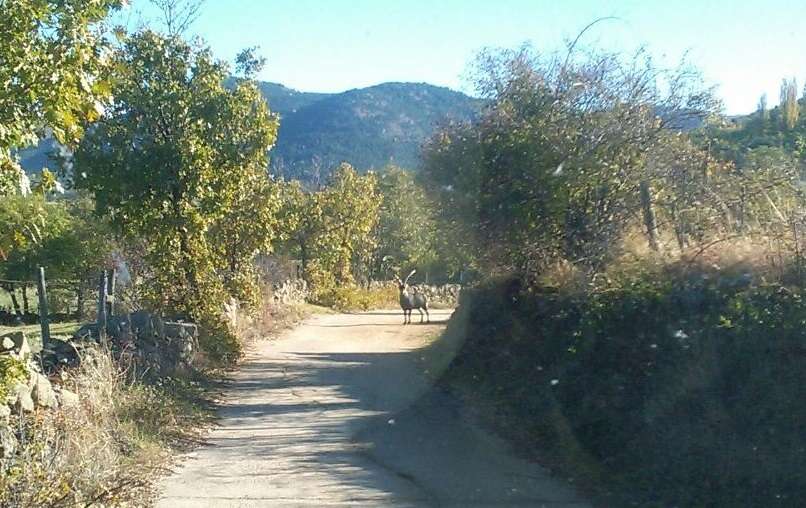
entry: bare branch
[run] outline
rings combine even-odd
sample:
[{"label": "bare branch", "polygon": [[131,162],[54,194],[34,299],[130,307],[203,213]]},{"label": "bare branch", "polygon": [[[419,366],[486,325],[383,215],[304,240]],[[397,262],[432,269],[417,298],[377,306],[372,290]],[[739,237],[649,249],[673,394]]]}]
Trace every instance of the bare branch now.
[{"label": "bare branch", "polygon": [[206,0],[149,0],[161,12],[166,31],[169,36],[174,37],[182,36],[199,17],[203,6]]}]

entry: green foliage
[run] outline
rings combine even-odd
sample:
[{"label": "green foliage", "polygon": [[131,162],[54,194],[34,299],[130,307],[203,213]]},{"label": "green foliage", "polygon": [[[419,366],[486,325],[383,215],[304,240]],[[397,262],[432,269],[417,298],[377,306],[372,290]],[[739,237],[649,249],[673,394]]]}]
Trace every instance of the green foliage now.
[{"label": "green foliage", "polygon": [[286,185],[284,191],[284,208],[281,214],[286,230],[283,235],[294,255],[301,260],[305,277],[316,291],[323,291],[339,285],[349,285],[355,282],[357,274],[368,275],[370,258],[375,248],[374,232],[377,223],[381,197],[377,190],[377,177],[371,173],[361,177],[349,164],[343,163],[334,173],[328,185],[317,192],[305,192],[297,181]]},{"label": "green foliage", "polygon": [[76,143],[82,133],[82,121],[94,121],[100,114],[98,99],[109,94],[108,83],[102,76],[105,65],[102,55],[105,46],[100,23],[110,11],[122,5],[120,0],[72,0],[66,1],[44,0],[11,0],[0,3],[0,18],[3,22],[0,32],[0,81],[5,89],[0,98],[0,195],[9,194],[19,176],[19,167],[13,157],[13,151],[36,143],[39,136],[47,126],[61,143]]},{"label": "green foliage", "polygon": [[346,286],[342,287],[334,287],[318,292],[316,298],[315,303],[341,311],[347,311],[394,308],[399,306],[399,297],[397,289],[391,286],[382,288],[372,289],[367,289],[354,286]]},{"label": "green foliage", "polygon": [[422,188],[415,181],[413,174],[395,166],[389,166],[380,174],[378,180],[378,187],[382,197],[376,233],[378,243],[373,256],[373,276],[378,280],[384,280],[389,277],[388,269],[394,267],[399,271],[409,271],[415,268],[422,270],[436,262],[437,225],[434,216],[433,204]]},{"label": "green foliage", "polygon": [[578,56],[540,57],[527,48],[520,51],[482,54],[479,60],[478,90],[490,102],[480,119],[472,124],[449,127],[434,137],[426,149],[424,175],[428,188],[436,193],[448,234],[457,240],[462,249],[485,261],[488,268],[536,273],[558,258],[570,259],[595,269],[615,254],[614,247],[642,205],[639,198],[641,181],[651,177],[650,157],[667,143],[669,128],[713,112],[718,105],[693,70],[684,65],[674,70],[657,69],[645,53],[625,62],[617,55],[593,52]]},{"label": "green foliage", "polygon": [[108,105],[106,117],[86,135],[74,156],[75,186],[93,192],[98,210],[131,240],[144,241],[146,268],[144,272],[146,301],[166,312],[186,315],[208,326],[212,335],[226,333],[219,317],[228,298],[237,297],[253,300],[256,293],[251,287],[250,262],[258,250],[268,249],[274,233],[273,215],[279,204],[279,195],[266,175],[267,151],[275,141],[278,124],[253,82],[239,79],[232,88],[223,86],[228,76],[227,66],[214,60],[209,50],[195,48],[177,38],[165,38],[151,31],[142,31],[127,38],[113,56],[112,91],[115,101]]},{"label": "green foliage", "polygon": [[2,355],[0,358],[0,401],[5,401],[11,390],[17,383],[26,383],[29,375],[25,362],[21,360],[14,358],[9,355]]},{"label": "green foliage", "polygon": [[43,266],[49,279],[72,280],[85,280],[96,275],[105,264],[112,250],[111,235],[103,221],[92,216],[92,204],[85,199],[48,202],[41,196],[34,195],[26,197],[19,196],[6,198],[0,204],[0,218],[4,219],[0,228],[0,238],[6,238],[5,259],[0,259],[0,273],[4,278],[16,280],[33,280],[38,267]]},{"label": "green foliage", "polygon": [[583,293],[552,289],[526,289],[516,281],[492,284],[466,295],[459,319],[450,326],[464,329],[468,338],[448,377],[474,394],[486,394],[506,433],[524,447],[534,447],[569,474],[585,474],[612,493],[605,504],[617,506],[763,506],[792,504],[806,487],[806,479],[801,470],[805,445],[801,422],[806,410],[800,392],[806,379],[801,363],[802,332],[806,317],[806,299],[799,289],[756,284],[745,273],[645,269],[600,281],[595,289]]}]

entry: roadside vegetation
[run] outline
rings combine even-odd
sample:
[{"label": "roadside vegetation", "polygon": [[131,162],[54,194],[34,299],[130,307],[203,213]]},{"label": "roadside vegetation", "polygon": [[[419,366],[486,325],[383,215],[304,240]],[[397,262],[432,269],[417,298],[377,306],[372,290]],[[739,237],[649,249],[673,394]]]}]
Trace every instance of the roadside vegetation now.
[{"label": "roadside vegetation", "polygon": [[[370,283],[416,267],[429,279],[444,282],[461,267],[439,251],[437,228],[431,201],[410,173],[395,167],[364,175],[345,162],[317,186],[270,176],[267,170],[279,123],[253,79],[265,62],[252,47],[237,55],[234,67],[215,58],[203,42],[185,40],[183,33],[197,12],[191,3],[154,1],[165,23],[128,30],[108,24],[124,3],[116,0],[71,2],[15,0],[0,5],[5,27],[0,36],[0,80],[9,85],[0,100],[0,334],[24,332],[35,355],[41,348],[35,273],[43,266],[48,284],[52,344],[61,345],[82,325],[95,320],[100,272],[113,268],[119,271],[113,304],[117,314],[139,310],[200,326],[193,368],[158,374],[138,356],[99,346],[81,346],[79,366],[50,372],[56,403],[27,405],[24,400],[39,374],[25,347],[3,345],[0,366],[0,505],[25,507],[113,505],[143,506],[151,502],[153,480],[169,466],[172,453],[195,444],[213,417],[213,401],[222,372],[236,364],[248,344],[287,328],[311,311],[308,305],[285,305],[274,302],[269,280],[257,270],[256,256],[298,259],[312,302],[343,311],[397,306],[397,288]],[[19,165],[18,152],[47,136],[58,142],[58,165],[28,176]]]},{"label": "roadside vegetation", "polygon": [[[172,451],[193,445],[210,419],[217,378],[240,359],[246,346],[304,317],[308,307],[289,308],[274,302],[256,261],[258,255],[297,260],[311,302],[343,311],[398,306],[397,287],[381,282],[417,269],[417,283],[470,282],[447,332],[462,346],[442,379],[445,385],[480,408],[484,419],[530,456],[578,481],[606,506],[787,506],[805,491],[803,371],[804,281],[804,106],[793,80],[782,83],[781,105],[770,110],[762,98],[757,113],[737,123],[723,118],[719,101],[690,64],[660,69],[644,51],[624,56],[571,45],[563,54],[541,54],[529,48],[482,52],[474,68],[481,113],[471,121],[447,124],[423,148],[421,174],[392,166],[370,173],[341,162],[326,181],[288,181],[267,172],[280,121],[263,98],[254,78],[265,62],[252,47],[239,54],[233,67],[214,58],[209,47],[181,36],[194,11],[175,11],[181,3],[155,0],[168,23],[129,31],[106,26],[123,1],[14,1],[0,3],[0,18],[10,21],[0,33],[0,81],[9,85],[0,100],[0,309],[8,320],[0,330],[36,333],[33,273],[43,266],[51,284],[55,334],[68,334],[94,317],[92,300],[101,269],[126,267],[114,304],[122,312],[140,309],[200,325],[196,366],[185,372],[159,376],[100,347],[85,347],[80,366],[51,377],[60,391],[79,395],[61,408],[0,414],[0,437],[15,437],[1,442],[0,504],[15,506],[147,505],[152,477],[167,466]],[[60,143],[60,165],[29,178],[18,164],[18,152],[49,133]],[[0,393],[5,401],[30,374],[16,356],[0,354]]]},{"label": "roadside vegetation", "polygon": [[[803,382],[803,198],[800,153],[787,151],[789,133],[777,137],[776,147],[747,146],[748,132],[723,127],[718,102],[690,65],[660,69],[643,53],[629,57],[570,47],[567,54],[541,55],[530,49],[482,53],[477,64],[478,90],[489,102],[479,121],[443,130],[426,149],[424,179],[437,204],[444,230],[487,278],[465,293],[448,331],[465,342],[443,378],[444,384],[480,409],[481,417],[524,452],[581,485],[604,506],[791,506],[806,488],[802,467],[806,445],[800,425],[806,410],[798,391]],[[767,129],[787,133],[799,124],[786,109],[805,107],[795,99],[767,117]],[[759,130],[755,119],[745,129]]]}]

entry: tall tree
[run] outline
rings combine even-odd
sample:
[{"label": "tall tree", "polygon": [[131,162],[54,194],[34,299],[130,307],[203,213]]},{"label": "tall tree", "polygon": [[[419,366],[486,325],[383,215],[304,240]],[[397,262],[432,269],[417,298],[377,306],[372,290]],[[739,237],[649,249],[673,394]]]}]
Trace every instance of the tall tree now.
[{"label": "tall tree", "polygon": [[[113,98],[104,117],[85,137],[74,156],[75,186],[94,192],[98,211],[108,216],[118,229],[131,237],[145,240],[149,269],[147,295],[155,305],[203,320],[219,315],[222,303],[231,296],[239,296],[228,284],[241,278],[230,270],[239,270],[258,249],[268,246],[273,233],[270,218],[275,197],[267,180],[267,152],[275,141],[278,123],[254,83],[243,78],[231,89],[223,85],[230,72],[225,64],[214,60],[209,50],[196,48],[175,37],[163,37],[149,30],[131,35],[114,54]],[[243,196],[253,196],[252,213],[247,213]]]},{"label": "tall tree", "polygon": [[798,121],[800,108],[798,102],[798,90],[796,78],[792,77],[791,80],[783,79],[780,92],[780,107],[782,115],[782,119],[785,127],[789,129],[794,128]]},{"label": "tall tree", "polygon": [[760,98],[758,104],[757,110],[763,122],[765,122],[769,120],[770,113],[769,113],[767,93],[763,93]]}]

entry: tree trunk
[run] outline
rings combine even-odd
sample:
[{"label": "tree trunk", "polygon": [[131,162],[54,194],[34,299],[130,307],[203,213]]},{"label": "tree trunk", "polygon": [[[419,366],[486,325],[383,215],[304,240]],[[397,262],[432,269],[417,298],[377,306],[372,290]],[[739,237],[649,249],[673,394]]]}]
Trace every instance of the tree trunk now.
[{"label": "tree trunk", "polygon": [[76,290],[77,303],[76,316],[76,321],[82,321],[84,318],[84,309],[85,303],[84,286],[80,282]]},{"label": "tree trunk", "polygon": [[657,252],[659,249],[659,245],[657,235],[657,225],[655,213],[653,208],[651,190],[649,184],[645,179],[640,182],[640,198],[643,215],[644,223],[646,230],[648,242],[651,249]]},{"label": "tree trunk", "polygon": [[27,293],[27,285],[23,285],[21,289],[22,298],[23,304],[23,313],[27,315],[28,313],[29,315],[29,301]]},{"label": "tree trunk", "polygon": [[304,241],[300,240],[299,239],[301,269],[302,271],[302,278],[307,280],[308,273],[307,271],[308,259],[306,246]]}]

